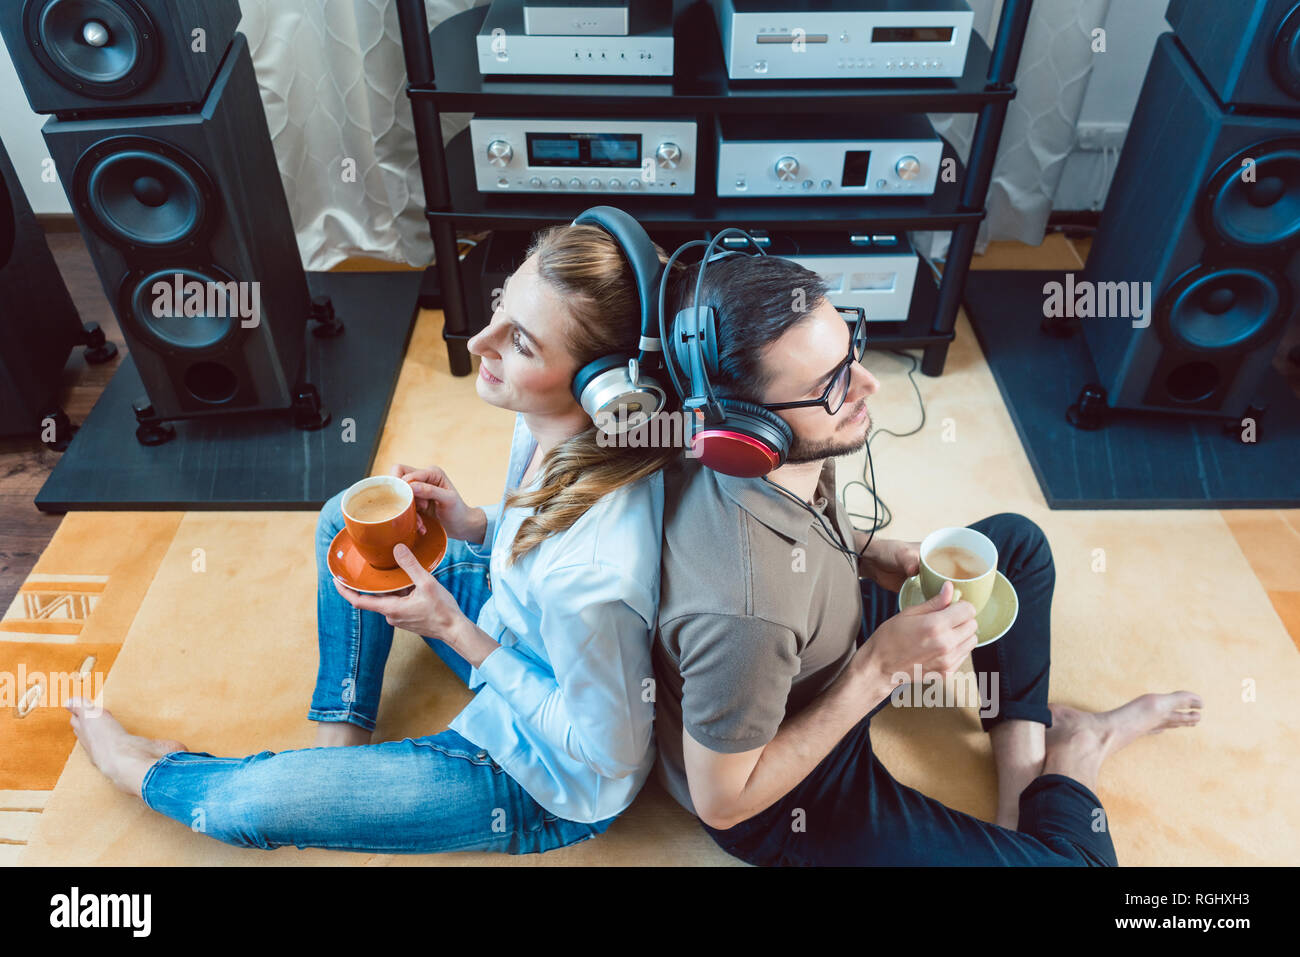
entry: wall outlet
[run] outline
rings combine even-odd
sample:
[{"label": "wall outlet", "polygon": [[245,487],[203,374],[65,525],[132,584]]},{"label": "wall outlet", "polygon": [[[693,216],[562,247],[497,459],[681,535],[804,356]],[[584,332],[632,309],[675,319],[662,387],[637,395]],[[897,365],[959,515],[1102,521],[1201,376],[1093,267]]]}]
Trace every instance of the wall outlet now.
[{"label": "wall outlet", "polygon": [[1083,151],[1101,151],[1109,149],[1119,150],[1123,145],[1128,129],[1127,124],[1111,123],[1084,122],[1077,125],[1076,133],[1076,148]]}]

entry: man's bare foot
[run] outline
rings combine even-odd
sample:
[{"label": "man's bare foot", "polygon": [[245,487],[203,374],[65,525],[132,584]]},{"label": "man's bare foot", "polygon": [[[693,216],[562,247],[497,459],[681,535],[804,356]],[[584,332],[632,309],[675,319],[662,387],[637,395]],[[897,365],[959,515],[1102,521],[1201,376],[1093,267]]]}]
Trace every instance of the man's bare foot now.
[{"label": "man's bare foot", "polygon": [[181,742],[173,740],[151,739],[129,734],[107,709],[93,710],[83,698],[73,697],[64,706],[72,714],[71,723],[79,741],[86,750],[93,764],[121,790],[139,797],[144,777],[149,768],[160,758],[169,753],[189,750]]},{"label": "man's bare foot", "polygon": [[1058,773],[1074,778],[1094,790],[1101,763],[1110,755],[1144,735],[1158,733],[1169,728],[1193,726],[1199,722],[1203,703],[1198,694],[1184,691],[1163,694],[1144,694],[1115,709],[1097,714],[1062,705],[1048,704],[1054,722],[1046,731],[1046,757],[1042,773]]}]

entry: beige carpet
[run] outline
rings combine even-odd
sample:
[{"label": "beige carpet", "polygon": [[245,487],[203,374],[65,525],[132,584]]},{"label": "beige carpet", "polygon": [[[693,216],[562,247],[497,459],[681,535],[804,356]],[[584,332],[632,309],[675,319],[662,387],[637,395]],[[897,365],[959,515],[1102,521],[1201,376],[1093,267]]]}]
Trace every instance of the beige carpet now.
[{"label": "beige carpet", "polygon": [[[1099,786],[1121,864],[1294,864],[1300,857],[1300,812],[1293,797],[1300,782],[1300,655],[1224,516],[1216,511],[1049,512],[973,334],[963,316],[943,377],[916,376],[928,410],[924,431],[904,439],[883,435],[872,444],[880,493],[897,517],[886,536],[919,539],[934,526],[969,523],[997,511],[1022,511],[1047,530],[1058,569],[1053,621],[1052,699],[1090,709],[1111,708],[1144,691],[1195,690],[1206,700],[1201,726],[1142,739],[1104,766]],[[179,738],[192,749],[232,755],[310,746],[315,726],[304,717],[317,665],[312,512],[230,513],[190,512],[181,514],[73,513],[66,517],[35,573],[106,575],[103,609],[133,590],[148,589],[133,618],[111,623],[122,645],[105,688],[105,702],[133,733]],[[141,802],[114,790],[75,746],[51,796],[32,801],[26,846],[15,857],[23,865],[116,864],[734,864],[697,825],[652,783],[605,836],[570,849],[519,858],[484,854],[378,856],[288,848],[269,853],[226,846],[148,810]],[[424,313],[413,336],[373,471],[384,472],[394,462],[442,465],[471,502],[493,502],[501,492],[512,415],[479,402],[471,379],[449,376],[439,313]],[[994,810],[995,771],[974,710],[885,709],[872,726],[877,749],[896,777],[960,809],[990,820]],[[388,666],[376,741],[431,733],[443,728],[470,695],[416,635],[399,631]],[[874,352],[869,361],[884,387],[871,406],[877,425],[904,433],[916,425],[919,413],[902,358]],[[860,461],[841,461],[840,480],[859,477]],[[203,549],[206,572],[193,571],[195,549]],[[111,529],[130,550],[104,546]],[[109,640],[86,625],[87,642]]]}]

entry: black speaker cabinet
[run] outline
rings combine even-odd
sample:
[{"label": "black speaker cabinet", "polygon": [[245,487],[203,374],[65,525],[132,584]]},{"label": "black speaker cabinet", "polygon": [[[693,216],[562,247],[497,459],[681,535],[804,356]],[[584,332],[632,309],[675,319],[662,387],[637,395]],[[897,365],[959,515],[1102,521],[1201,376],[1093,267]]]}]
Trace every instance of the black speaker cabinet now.
[{"label": "black speaker cabinet", "polygon": [[1300,112],[1300,4],[1294,0],[1171,0],[1165,18],[1220,102],[1248,109],[1276,109]]},{"label": "black speaker cabinet", "polygon": [[44,416],[63,414],[57,407],[62,371],[72,348],[85,337],[75,308],[3,144],[0,144],[0,435],[34,434],[41,431]]},{"label": "black speaker cabinet", "polygon": [[158,419],[174,419],[240,411],[282,409],[292,406],[305,352],[304,332],[312,306],[245,36],[238,33],[199,113],[48,120],[43,134]]},{"label": "black speaker cabinet", "polygon": [[[1264,117],[1224,112],[1171,34],[1159,36],[1083,276],[1092,285],[1099,314],[1079,319],[1112,407],[1235,416],[1248,407],[1295,305],[1295,295],[1285,274],[1300,239],[1300,118]],[[1149,281],[1152,302],[1147,317],[1115,316],[1123,310],[1122,293],[1139,291]]]},{"label": "black speaker cabinet", "polygon": [[0,28],[33,111],[40,113],[75,114],[122,110],[162,112],[174,108],[191,108],[202,103],[228,49],[241,16],[237,0],[0,0]]}]

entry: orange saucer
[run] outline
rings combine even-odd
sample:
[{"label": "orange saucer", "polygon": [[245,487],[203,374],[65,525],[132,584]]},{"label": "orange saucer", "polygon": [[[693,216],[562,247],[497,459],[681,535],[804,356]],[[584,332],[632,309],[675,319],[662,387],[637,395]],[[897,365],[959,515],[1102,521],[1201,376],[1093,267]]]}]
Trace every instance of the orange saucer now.
[{"label": "orange saucer", "polygon": [[[411,578],[400,565],[390,570],[380,570],[371,566],[356,548],[346,526],[332,540],[328,554],[328,566],[333,577],[348,588],[368,594],[388,594],[406,590],[412,586]],[[435,569],[446,552],[447,540],[445,532],[439,523],[425,516],[426,532],[422,535],[418,535],[412,550],[418,562],[429,571]]]}]

